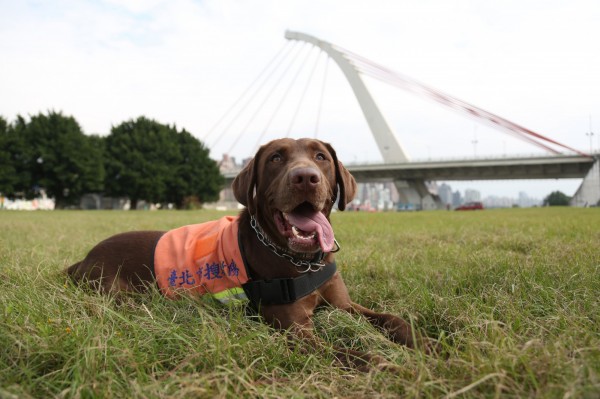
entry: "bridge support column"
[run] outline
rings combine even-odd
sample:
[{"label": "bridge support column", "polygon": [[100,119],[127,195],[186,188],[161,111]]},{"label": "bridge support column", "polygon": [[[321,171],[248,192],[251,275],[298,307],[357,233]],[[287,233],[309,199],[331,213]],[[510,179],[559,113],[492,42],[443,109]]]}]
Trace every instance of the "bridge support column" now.
[{"label": "bridge support column", "polygon": [[578,207],[600,206],[600,156],[596,156],[595,162],[588,172],[581,185],[570,201],[570,205]]},{"label": "bridge support column", "polygon": [[393,182],[398,190],[400,206],[409,208],[414,207],[421,210],[443,209],[443,205],[438,195],[432,192],[424,180],[397,180]]}]

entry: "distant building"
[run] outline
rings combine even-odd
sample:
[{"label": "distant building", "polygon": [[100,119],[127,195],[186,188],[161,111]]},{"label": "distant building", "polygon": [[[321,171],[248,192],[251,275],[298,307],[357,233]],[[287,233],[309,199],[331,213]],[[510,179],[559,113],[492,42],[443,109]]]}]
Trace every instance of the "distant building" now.
[{"label": "distant building", "polygon": [[528,203],[529,199],[526,193],[522,191],[520,192],[519,193],[518,202],[517,202],[520,207],[524,207],[528,206]]},{"label": "distant building", "polygon": [[219,169],[221,173],[233,172],[237,171],[241,169],[241,166],[236,164],[236,162],[235,157],[232,157],[227,154],[223,154],[222,160],[218,163]]},{"label": "distant building", "polygon": [[535,198],[531,198],[524,192],[519,192],[519,196],[517,202],[517,203],[519,207],[527,207],[540,206],[542,202],[541,200]]},{"label": "distant building", "polygon": [[357,194],[353,203],[360,208],[366,210],[390,210],[394,208],[394,203],[398,201],[398,195],[394,184],[386,182],[387,183],[357,183]]},{"label": "distant building", "polygon": [[487,208],[507,208],[512,207],[515,202],[514,199],[507,197],[491,196],[487,196],[483,201],[484,207]]},{"label": "distant building", "polygon": [[457,207],[461,205],[462,205],[463,201],[460,191],[456,190],[452,195],[452,203],[451,201],[452,207]]},{"label": "distant building", "polygon": [[452,204],[452,195],[453,197],[451,186],[445,183],[442,183],[438,188],[438,194],[441,200],[444,205],[448,204]]},{"label": "distant building", "polygon": [[481,200],[481,194],[478,190],[470,189],[466,189],[465,191],[465,195],[464,202],[482,201]]},{"label": "distant building", "polygon": [[[235,157],[232,157],[227,154],[223,154],[222,160],[218,162],[219,169],[221,173],[228,173],[240,171],[242,168],[242,166],[236,163]],[[233,191],[231,187],[225,187],[220,193],[219,197],[218,206],[223,206],[227,208],[236,208],[238,203],[234,196]]]}]

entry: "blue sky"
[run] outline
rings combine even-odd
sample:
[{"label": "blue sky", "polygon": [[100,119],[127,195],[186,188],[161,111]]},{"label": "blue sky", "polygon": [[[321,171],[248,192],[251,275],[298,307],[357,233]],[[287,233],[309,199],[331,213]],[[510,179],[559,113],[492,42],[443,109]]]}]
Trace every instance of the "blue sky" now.
[{"label": "blue sky", "polygon": [[[578,149],[589,151],[589,123],[592,116],[593,149],[600,147],[600,45],[600,1],[380,1],[235,1],[231,0],[29,1],[0,0],[0,114],[7,119],[54,109],[76,117],[86,133],[108,134],[112,125],[142,115],[185,128],[201,139],[285,43],[285,29],[302,31],[341,46],[388,67]],[[366,78],[371,91],[403,146],[413,159],[541,153],[539,149],[426,101]],[[299,60],[307,56],[307,64],[276,118],[269,122],[280,98],[280,89],[250,125],[243,116],[228,130],[216,129],[206,142],[214,142],[217,135],[224,135],[211,152],[216,159],[241,135],[238,145],[231,152],[240,159],[253,151],[259,134],[269,125],[264,141],[286,134],[311,67],[317,62],[313,79],[290,132],[293,137],[314,135],[325,60],[307,47],[297,46]],[[344,162],[378,161],[380,156],[352,92],[336,65],[329,63],[317,137],[333,143]],[[541,197],[556,188],[572,194],[579,183],[575,181],[481,183],[483,193],[516,196],[520,190]]]}]

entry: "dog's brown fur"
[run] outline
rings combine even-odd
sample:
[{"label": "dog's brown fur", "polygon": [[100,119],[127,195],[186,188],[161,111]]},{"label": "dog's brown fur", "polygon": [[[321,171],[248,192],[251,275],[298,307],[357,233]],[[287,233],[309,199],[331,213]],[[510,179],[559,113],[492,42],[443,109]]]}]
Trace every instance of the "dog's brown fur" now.
[{"label": "dog's brown fur", "polygon": [[[254,215],[268,237],[277,245],[283,248],[288,247],[287,239],[280,234],[273,217],[276,212],[290,212],[300,204],[308,203],[328,217],[334,204],[335,198],[339,198],[338,207],[341,211],[355,197],[356,181],[337,159],[335,151],[330,145],[317,140],[305,139],[279,139],[262,146],[255,156],[233,181],[233,191],[239,202],[246,206],[239,219],[240,236],[251,275],[260,279],[297,277],[299,273],[296,267],[286,259],[277,256],[259,241],[250,224],[250,215]],[[100,243],[91,250],[84,260],[71,266],[67,271],[76,281],[86,279],[105,292],[139,291],[154,283],[154,273],[148,266],[153,264],[153,253],[155,244],[163,233],[158,231],[145,231],[118,234]],[[375,312],[353,302],[339,271],[333,277],[314,292],[290,304],[260,306],[259,312],[265,321],[276,328],[290,331],[295,336],[314,341],[312,316],[317,306],[326,305],[364,316],[367,320],[384,331],[392,341],[411,347],[415,346],[415,336],[409,324],[397,316]],[[335,351],[342,362],[366,369],[369,363],[380,362],[379,357],[347,349],[340,349]],[[333,263],[335,254],[330,252],[324,259]]]}]

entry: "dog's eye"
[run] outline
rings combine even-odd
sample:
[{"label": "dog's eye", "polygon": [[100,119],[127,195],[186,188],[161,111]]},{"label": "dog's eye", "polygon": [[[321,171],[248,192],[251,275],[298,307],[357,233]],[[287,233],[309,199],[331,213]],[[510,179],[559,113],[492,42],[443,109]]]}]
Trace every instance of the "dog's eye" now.
[{"label": "dog's eye", "polygon": [[322,153],[317,153],[315,157],[315,159],[319,161],[323,161],[327,160],[327,157]]},{"label": "dog's eye", "polygon": [[271,162],[277,163],[282,161],[282,158],[280,154],[276,153],[277,154],[273,154],[270,159]]}]

